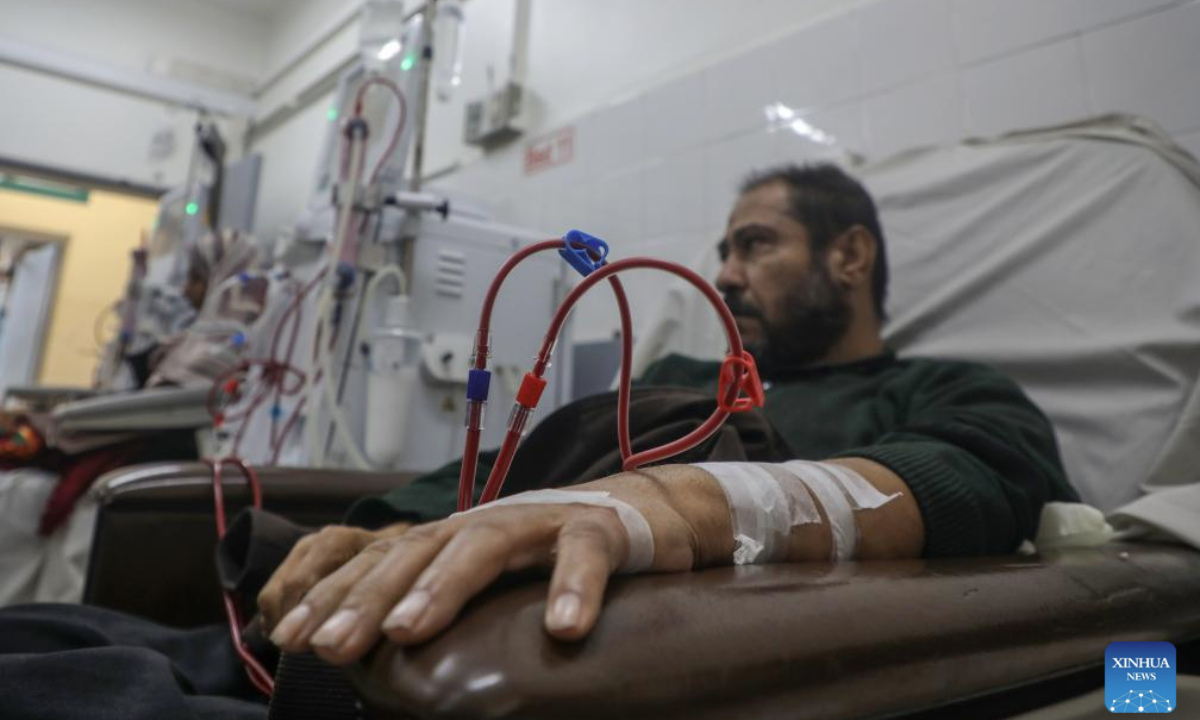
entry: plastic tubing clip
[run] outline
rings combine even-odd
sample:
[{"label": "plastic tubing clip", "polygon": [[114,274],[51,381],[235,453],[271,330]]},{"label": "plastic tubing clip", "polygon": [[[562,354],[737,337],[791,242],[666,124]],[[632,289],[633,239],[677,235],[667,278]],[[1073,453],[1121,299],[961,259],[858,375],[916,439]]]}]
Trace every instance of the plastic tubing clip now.
[{"label": "plastic tubing clip", "polygon": [[486,402],[489,394],[491,372],[486,370],[472,369],[468,373],[467,392],[467,400]]},{"label": "plastic tubing clip", "polygon": [[[748,411],[753,407],[762,407],[765,402],[765,395],[753,357],[747,352],[743,352],[742,356],[728,355],[722,363],[719,375],[717,403],[720,409],[731,413]],[[726,401],[731,384],[734,382],[735,372],[739,367],[742,371],[737,395],[730,403]]]},{"label": "plastic tubing clip", "polygon": [[538,377],[531,373],[526,373],[516,396],[516,403],[526,408],[532,409],[536,407],[546,386],[547,382],[544,378]]},{"label": "plastic tubing clip", "polygon": [[603,240],[578,230],[570,230],[562,237],[566,246],[558,250],[561,257],[584,277],[605,265],[609,247]]}]

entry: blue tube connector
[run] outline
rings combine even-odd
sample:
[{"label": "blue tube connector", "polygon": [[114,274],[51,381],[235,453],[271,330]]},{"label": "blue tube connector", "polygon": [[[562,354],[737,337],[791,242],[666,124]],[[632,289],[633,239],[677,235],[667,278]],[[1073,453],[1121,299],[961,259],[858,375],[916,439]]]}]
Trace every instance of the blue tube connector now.
[{"label": "blue tube connector", "polygon": [[491,373],[487,370],[471,369],[469,372],[467,386],[467,399],[471,401],[486,402],[489,394]]},{"label": "blue tube connector", "polygon": [[[560,256],[583,276],[586,277],[596,270],[605,265],[609,247],[603,240],[582,231],[573,229],[567,232],[563,237],[566,247],[559,249]],[[598,259],[592,256],[598,254]]]},{"label": "blue tube connector", "polygon": [[339,261],[336,267],[336,290],[340,293],[344,293],[348,291],[352,288],[356,278],[356,270],[354,266],[343,261]]}]

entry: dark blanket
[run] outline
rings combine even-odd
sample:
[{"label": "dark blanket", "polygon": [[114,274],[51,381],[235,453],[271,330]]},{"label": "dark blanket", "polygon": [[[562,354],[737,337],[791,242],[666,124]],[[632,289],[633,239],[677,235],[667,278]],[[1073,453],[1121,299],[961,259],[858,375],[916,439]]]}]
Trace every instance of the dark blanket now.
[{"label": "dark blanket", "polygon": [[267,714],[266,703],[248,681],[223,625],[187,630],[174,629],[93,606],[43,604],[8,607],[0,611],[0,718],[12,720],[263,720]]}]

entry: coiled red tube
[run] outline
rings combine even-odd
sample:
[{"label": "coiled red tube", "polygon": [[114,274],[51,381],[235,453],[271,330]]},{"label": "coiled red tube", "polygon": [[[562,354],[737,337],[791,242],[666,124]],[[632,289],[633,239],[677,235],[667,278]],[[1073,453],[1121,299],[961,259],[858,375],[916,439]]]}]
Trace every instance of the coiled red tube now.
[{"label": "coiled red tube", "polygon": [[[495,302],[504,281],[516,266],[532,255],[542,252],[567,247],[567,243],[559,238],[532,244],[516,252],[503,264],[494,277],[484,298],[477,335],[473,365],[476,370],[485,370],[490,352],[490,324]],[[623,458],[632,453],[628,427],[629,387],[628,376],[632,358],[632,322],[626,294],[618,278],[614,277],[610,281],[620,312],[623,342],[622,363],[622,383],[618,401],[619,413],[619,433]],[[457,509],[461,512],[470,508],[473,499],[482,429],[482,411],[468,419],[461,466]],[[503,454],[498,460],[498,464],[504,461]],[[506,462],[511,463],[511,453]]]},{"label": "coiled red tube", "polygon": [[[731,366],[732,379],[718,407],[706,421],[684,437],[656,448],[633,454],[629,434],[629,412],[632,350],[631,321],[627,299],[615,275],[625,270],[644,268],[663,270],[683,278],[703,293],[719,315],[729,343],[729,355],[740,359],[745,353],[733,316],[716,290],[694,271],[672,262],[653,258],[632,258],[615,262],[594,271],[569,293],[553,318],[535,362],[531,375],[540,379],[548,367],[552,349],[570,312],[581,297],[600,281],[609,280],[613,287],[621,314],[622,330],[622,361],[618,399],[618,431],[624,469],[628,471],[684,452],[710,437],[728,417],[730,407],[739,394],[742,377],[746,372],[744,364]],[[498,457],[485,485],[480,504],[492,501],[499,495],[521,436],[524,424],[533,408],[517,404],[526,411],[518,415],[515,411]],[[514,255],[497,276],[489,290],[481,320],[481,337],[486,337],[492,307],[499,284],[516,263],[548,245],[544,243],[528,247],[525,254]],[[472,494],[477,461],[478,440],[476,435],[473,446],[468,435],[469,454],[464,453],[463,470],[460,479],[469,479],[470,483],[460,483],[460,510],[466,509]],[[476,367],[483,370],[487,354],[477,352]],[[523,427],[515,427],[514,422],[520,422]]]}]

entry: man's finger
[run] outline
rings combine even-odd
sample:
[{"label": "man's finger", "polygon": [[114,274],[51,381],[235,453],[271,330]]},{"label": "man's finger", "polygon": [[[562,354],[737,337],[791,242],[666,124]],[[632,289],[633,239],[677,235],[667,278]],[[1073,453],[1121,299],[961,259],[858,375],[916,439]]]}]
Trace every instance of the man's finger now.
[{"label": "man's finger", "polygon": [[362,529],[339,526],[328,526],[314,534],[303,537],[296,544],[259,594],[258,602],[267,630],[271,632],[281,618],[295,608],[314,585],[350,560],[374,538],[373,534]]},{"label": "man's finger", "polygon": [[419,528],[390,543],[390,548],[373,567],[357,578],[351,586],[343,587],[335,609],[327,613],[328,619],[311,637],[310,642],[315,652],[328,662],[339,664],[352,661],[367,651],[379,638],[384,617],[410,588],[423,569],[429,565],[453,536],[453,531],[444,523],[436,523]]},{"label": "man's finger", "polygon": [[514,558],[529,558],[537,545],[549,547],[559,526],[558,516],[536,515],[522,509],[508,512],[513,516],[489,522],[479,521],[463,527],[420,575],[402,601],[384,619],[383,628],[390,639],[407,644],[424,641],[443,629],[456,617],[468,600],[483,590],[505,571],[511,569]]},{"label": "man's finger", "polygon": [[313,586],[300,602],[283,617],[270,636],[273,643],[285,650],[292,652],[302,652],[310,649],[309,638],[329,619],[346,593],[382,559],[384,552],[368,548]]},{"label": "man's finger", "polygon": [[298,604],[317,583],[340,568],[352,559],[374,539],[369,532],[354,528],[332,526],[322,530],[315,538],[309,550],[300,557],[289,575],[289,582],[285,582],[282,609],[285,613]]},{"label": "man's finger", "polygon": [[261,590],[257,598],[257,604],[262,617],[265,630],[271,632],[283,616],[294,607],[299,598],[292,602],[287,602],[293,593],[290,587],[295,583],[295,571],[311,545],[311,536],[301,538],[278,567]]},{"label": "man's finger", "polygon": [[599,615],[608,578],[624,560],[619,556],[625,546],[614,534],[613,523],[601,521],[596,513],[570,522],[559,534],[557,558],[547,598],[547,607],[544,621],[547,632],[559,639],[576,640],[584,637],[593,627]]}]

